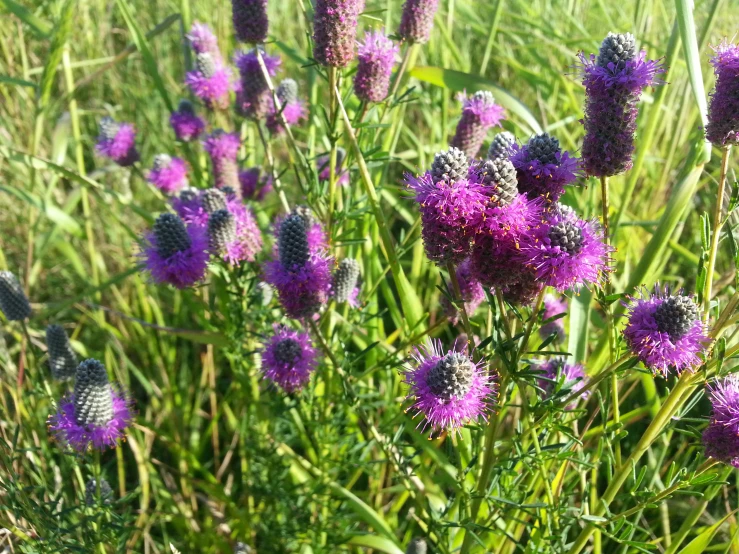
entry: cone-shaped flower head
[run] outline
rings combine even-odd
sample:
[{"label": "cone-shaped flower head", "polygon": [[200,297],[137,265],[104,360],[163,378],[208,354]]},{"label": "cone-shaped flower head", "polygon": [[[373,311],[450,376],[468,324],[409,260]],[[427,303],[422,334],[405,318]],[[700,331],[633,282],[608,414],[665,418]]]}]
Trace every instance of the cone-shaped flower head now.
[{"label": "cone-shaped flower head", "polygon": [[[306,227],[306,234],[310,253],[318,253],[325,252],[328,247],[326,235],[320,223],[311,211],[309,207],[305,206],[297,206],[292,210],[290,215],[296,215],[301,217]],[[280,227],[284,218],[276,222],[274,229],[275,235],[279,237],[280,233]]]},{"label": "cone-shaped flower head", "polygon": [[209,188],[200,192],[199,201],[202,208],[208,215],[213,214],[217,211],[227,209],[227,196],[222,190],[215,188]]},{"label": "cone-shaped flower head", "polygon": [[225,109],[229,103],[229,93],[231,89],[231,70],[227,66],[217,63],[209,52],[198,53],[195,60],[195,70],[187,73],[185,81],[194,95],[201,99],[209,109]]},{"label": "cone-shaped flower head", "polygon": [[50,420],[50,428],[58,440],[66,443],[79,452],[84,452],[91,446],[97,450],[115,446],[122,437],[132,418],[130,403],[126,397],[110,385],[105,367],[96,359],[89,359],[81,362],[76,371],[74,391],[72,395],[60,402],[57,413]]},{"label": "cone-shaped flower head", "polygon": [[462,150],[452,146],[447,150],[436,153],[431,168],[431,176],[434,182],[443,181],[451,183],[463,179],[467,177],[469,166],[468,158]]},{"label": "cone-shaped flower head", "polygon": [[540,197],[550,201],[557,201],[564,192],[564,187],[575,182],[578,172],[578,160],[570,156],[569,152],[562,152],[558,140],[544,132],[543,134],[532,137],[526,145],[522,146],[515,144],[511,146],[512,154],[510,159],[517,171],[519,192],[526,194],[530,199]]},{"label": "cone-shaped flower head", "polygon": [[62,326],[54,324],[47,327],[46,332],[46,341],[49,360],[49,365],[54,379],[62,381],[74,377],[78,364],[77,356],[72,348],[66,332]]},{"label": "cone-shaped flower head", "polygon": [[232,0],[232,10],[234,31],[238,40],[242,42],[255,44],[264,42],[267,39],[269,23],[267,15],[267,0]]},{"label": "cone-shaped flower head", "polygon": [[477,91],[470,97],[464,100],[461,119],[458,123],[455,135],[451,141],[451,145],[460,149],[469,157],[475,157],[480,149],[489,129],[494,126],[498,125],[503,118],[503,108],[496,103],[492,94],[488,91]]},{"label": "cone-shaped flower head", "polygon": [[477,179],[485,188],[486,195],[489,197],[492,204],[498,207],[503,207],[511,205],[518,196],[518,184],[516,171],[512,163],[507,158],[498,158],[494,159],[481,160],[475,163],[472,169],[476,175]]},{"label": "cone-shaped flower head", "polygon": [[[538,385],[544,391],[544,395],[547,399],[554,393],[562,389],[566,390],[566,395],[568,396],[579,391],[587,385],[587,378],[583,366],[576,364],[570,364],[563,358],[555,358],[544,363],[536,368],[542,372],[542,377],[538,381]],[[586,399],[591,395],[589,390],[582,393],[581,398]],[[567,406],[567,409],[574,409],[576,402]]]},{"label": "cone-shaped flower head", "polygon": [[380,102],[386,98],[388,94],[392,70],[399,48],[380,31],[365,33],[365,42],[360,45],[358,52],[358,66],[354,81],[354,91],[358,98],[365,102]]},{"label": "cone-shaped flower head", "polygon": [[[561,316],[567,312],[567,301],[563,298],[547,294],[544,298],[542,320],[546,321],[558,316]],[[565,337],[564,321],[562,317],[559,318],[542,325],[539,331],[541,338],[544,339],[554,334],[559,342],[563,341]]]},{"label": "cone-shaped flower head", "polygon": [[712,384],[708,386],[708,395],[712,405],[711,422],[704,432],[702,437],[706,455],[739,468],[739,376],[733,374],[717,380]]},{"label": "cone-shaped flower head", "polygon": [[187,37],[194,52],[197,54],[208,53],[217,63],[222,64],[222,57],[218,45],[217,38],[208,25],[196,22],[192,26],[190,31]]},{"label": "cone-shaped flower head", "polygon": [[704,353],[709,340],[705,334],[698,307],[691,297],[683,295],[670,295],[668,290],[655,289],[654,295],[645,294],[640,298],[632,298],[629,304],[628,322],[624,330],[624,336],[632,352],[651,370],[666,376],[673,371],[677,373],[693,368],[701,362],[700,355]]},{"label": "cone-shaped flower head", "polygon": [[345,258],[339,264],[339,266],[333,275],[332,294],[337,302],[347,302],[352,306],[356,306],[359,289],[360,267],[358,261],[352,258]]},{"label": "cone-shaped flower head", "polygon": [[237,157],[240,144],[240,139],[238,135],[226,132],[218,128],[206,138],[203,144],[204,148],[210,157],[213,169],[214,184],[217,188],[230,187],[235,190],[240,190],[238,175],[238,170]]},{"label": "cone-shaped flower head", "polygon": [[317,352],[313,347],[309,336],[305,333],[299,333],[282,326],[274,325],[274,334],[266,343],[262,352],[262,371],[266,378],[278,385],[286,392],[291,393],[301,390],[308,382],[311,374],[315,369],[317,364]]},{"label": "cone-shaped flower head", "polygon": [[237,52],[234,57],[234,62],[239,71],[241,89],[237,96],[237,110],[242,116],[258,120],[262,119],[274,110],[274,102],[271,96],[268,84],[259,62],[258,52],[271,78],[275,76],[281,64],[280,56],[270,56],[260,47],[247,51]]},{"label": "cone-shaped flower head", "polygon": [[406,550],[406,554],[427,554],[427,544],[425,540],[421,538],[414,538],[408,545]]},{"label": "cone-shaped flower head", "polygon": [[156,283],[168,283],[180,289],[189,287],[202,280],[205,274],[208,258],[208,241],[207,230],[200,225],[194,224],[185,225],[182,219],[175,214],[165,213],[157,218],[152,232],[147,237],[149,244],[144,251],[145,263],[153,278]]},{"label": "cone-shaped flower head", "polygon": [[739,435],[734,428],[725,426],[717,423],[710,423],[703,432],[702,436],[702,440],[705,450],[705,455],[737,468],[739,468]]},{"label": "cone-shaped flower head", "polygon": [[400,37],[410,42],[422,44],[428,42],[433,26],[434,17],[438,7],[438,0],[406,0],[403,7],[402,15],[398,33]]},{"label": "cone-shaped flower head", "polygon": [[507,159],[511,157],[513,153],[512,147],[516,142],[515,136],[511,133],[506,130],[496,134],[489,147],[487,156],[491,161],[499,158],[503,158]]},{"label": "cone-shaped flower head", "polygon": [[533,272],[528,267],[521,270],[516,269],[515,275],[516,277],[514,281],[502,290],[503,297],[505,301],[513,305],[526,306],[532,306],[544,287],[543,283],[537,280]]},{"label": "cone-shaped flower head", "polygon": [[[456,269],[456,275],[460,290],[467,314],[471,317],[485,298],[485,293],[482,286],[472,273],[470,260],[466,258]],[[460,315],[457,309],[449,300],[446,296],[441,296],[440,303],[448,319],[454,324],[458,323]]]},{"label": "cone-shaped flower head", "polygon": [[149,182],[166,194],[173,194],[188,186],[187,173],[187,165],[182,159],[164,154],[158,154],[154,158],[151,170],[149,171],[148,178]]},{"label": "cone-shaped flower head", "polygon": [[609,255],[612,250],[603,240],[602,229],[596,221],[582,220],[573,215],[564,215],[555,210],[549,213],[544,221],[522,240],[520,251],[521,260],[535,272],[537,280],[548,286],[552,286],[560,292],[570,288],[578,289],[586,283],[597,283],[609,270]]},{"label": "cone-shaped flower head", "polygon": [[314,8],[314,29],[313,38],[314,42],[313,57],[320,65],[339,68],[345,67],[353,60],[355,51],[357,19],[364,7],[364,0],[316,0]]},{"label": "cone-shaped flower head", "polygon": [[260,168],[255,167],[239,171],[239,180],[243,199],[250,200],[262,201],[268,193],[272,191],[271,177],[267,176],[261,176]]},{"label": "cone-shaped flower head", "polygon": [[110,159],[117,164],[123,167],[127,167],[132,165],[139,160],[139,155],[135,145],[136,132],[133,126],[127,123],[118,123],[113,118],[106,116],[100,121],[99,128],[99,134],[96,145],[96,149],[99,154]]},{"label": "cone-shaped flower head", "polygon": [[8,271],[0,271],[0,309],[8,321],[21,321],[31,315],[31,307],[28,299],[20,283],[14,274]]},{"label": "cone-shaped flower head", "polygon": [[234,216],[226,209],[221,209],[210,214],[208,225],[209,242],[211,252],[223,255],[227,253],[229,245],[235,243],[236,239],[236,225]]},{"label": "cone-shaped flower head", "polygon": [[412,408],[426,420],[423,424],[424,429],[429,426],[436,431],[448,430],[452,431],[457,430],[468,422],[476,419],[481,416],[485,418],[497,386],[494,378],[486,373],[481,366],[464,353],[452,350],[444,354],[439,341],[433,341],[415,349],[413,356],[415,362],[405,374],[405,382],[410,386],[409,397],[413,403]]},{"label": "cone-shaped flower head", "polygon": [[278,238],[276,258],[266,265],[265,280],[276,288],[281,302],[288,316],[295,318],[308,317],[317,312],[326,301],[331,286],[330,259],[325,256],[322,249],[311,250],[310,246],[306,221],[301,215],[293,213],[287,216],[277,227]]},{"label": "cone-shaped flower head", "polygon": [[[301,120],[306,118],[308,113],[302,101],[299,97],[299,90],[298,83],[293,79],[287,78],[280,83],[276,90],[276,94],[280,104],[281,113],[284,118],[286,123],[291,126],[296,125]],[[278,134],[284,131],[279,114],[275,110],[275,106],[274,102],[270,102],[266,122],[268,128],[272,134]]]},{"label": "cone-shaped flower head", "polygon": [[711,60],[716,77],[716,82],[714,90],[711,95],[706,132],[707,139],[718,147],[722,147],[739,143],[739,44],[732,44],[725,40],[715,48],[715,55]]},{"label": "cone-shaped flower head", "polygon": [[579,68],[586,91],[585,117],[583,121],[585,133],[582,149],[582,167],[589,176],[604,177],[618,174],[631,169],[638,110],[638,102],[644,88],[660,83],[655,76],[665,70],[659,61],[646,59],[646,51],[637,51],[635,39],[630,33],[620,34],[609,33],[602,43],[598,56],[579,54],[580,64]]},{"label": "cone-shaped flower head", "polygon": [[170,124],[174,131],[176,138],[183,142],[188,142],[198,139],[205,129],[205,124],[203,120],[195,114],[193,104],[189,101],[184,99],[179,102],[177,110],[172,113],[170,117]]},{"label": "cone-shaped flower head", "polygon": [[[92,478],[87,481],[85,488],[85,501],[88,506],[92,506],[98,504],[98,495],[96,479]],[[113,497],[113,491],[107,480],[101,478],[100,485],[100,499],[103,504],[111,504]]]}]

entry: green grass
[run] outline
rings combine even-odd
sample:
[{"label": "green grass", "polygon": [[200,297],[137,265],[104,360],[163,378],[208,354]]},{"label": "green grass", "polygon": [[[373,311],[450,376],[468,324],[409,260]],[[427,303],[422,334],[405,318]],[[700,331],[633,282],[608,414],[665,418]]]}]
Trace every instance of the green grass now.
[{"label": "green grass", "polygon": [[[715,0],[690,2],[604,1],[442,0],[431,42],[416,49],[415,65],[401,88],[407,102],[392,106],[383,125],[356,126],[356,150],[342,121],[337,143],[350,152],[351,185],[343,191],[343,209],[334,214],[334,253],[360,259],[364,281],[362,310],[330,309],[317,324],[339,366],[326,359],[302,395],[284,395],[261,380],[257,352],[272,323],[284,319],[276,301],[264,308],[253,299],[257,265],[230,272],[219,266],[208,275],[209,286],[183,292],[150,283],[138,269],[141,235],[167,206],[137,171],[112,167],[93,153],[98,121],[108,114],[136,125],[144,170],[155,154],[177,149],[168,122],[169,108],[188,93],[182,83],[190,55],[183,34],[194,19],[212,25],[228,55],[235,50],[229,2],[0,1],[0,267],[20,275],[35,310],[27,326],[33,344],[26,349],[21,326],[0,319],[0,526],[10,530],[13,547],[20,552],[168,552],[170,543],[182,552],[227,552],[240,540],[261,552],[403,552],[411,537],[427,536],[433,553],[469,552],[566,552],[583,527],[594,531],[587,553],[738,551],[736,472],[718,465],[697,476],[703,457],[698,431],[710,408],[701,394],[704,377],[736,368],[729,354],[689,379],[654,379],[629,363],[619,369],[621,423],[614,426],[607,379],[575,415],[537,401],[525,360],[511,368],[507,401],[496,417],[488,488],[478,491],[488,426],[465,427],[461,437],[428,440],[402,402],[407,389],[399,372],[411,349],[429,334],[451,344],[459,331],[440,319],[441,273],[424,255],[417,209],[402,186],[402,173],[427,167],[452,136],[460,109],[456,92],[488,87],[508,112],[504,126],[523,141],[540,129],[556,134],[565,149],[580,151],[584,92],[574,69],[577,51],[595,52],[608,30],[634,33],[651,58],[666,56],[667,85],[647,90],[641,104],[635,170],[611,180],[612,217],[618,221],[613,291],[629,294],[658,282],[696,292],[708,254],[701,216],[713,213],[722,154],[702,140],[707,95],[713,85],[710,45],[737,33],[739,15],[730,2]],[[112,506],[85,508],[84,485],[98,468],[93,455],[71,456],[49,438],[46,422],[65,386],[52,382],[45,361],[44,329],[50,322],[64,323],[81,357],[97,357],[136,399],[138,414],[124,444],[100,456],[100,468],[116,493]],[[309,63],[311,29],[298,2],[270,0],[270,53],[283,55],[283,76],[295,77],[310,105],[310,121],[294,129],[297,153],[284,137],[272,141],[275,165],[291,205],[307,201],[320,216],[328,213],[328,188],[308,179],[302,167],[331,148],[326,72]],[[595,376],[609,365],[605,317],[594,293],[584,291],[570,302],[567,349]],[[493,366],[505,369],[506,343],[498,305],[491,301],[471,319]],[[719,245],[714,281],[714,319],[737,291],[732,243],[726,234]],[[397,28],[402,0],[369,0],[360,26]],[[593,179],[569,191],[563,200],[588,217],[600,216],[600,187]],[[254,124],[238,122],[246,165],[269,165]],[[190,161],[195,185],[206,187],[208,166],[200,148],[178,151]],[[265,235],[282,208],[276,194],[254,207]],[[347,72],[341,88],[349,122],[359,107]],[[598,500],[620,475],[625,479],[607,510]],[[618,448],[626,459],[651,438],[632,466],[614,467]],[[23,391],[15,384],[22,352],[29,354]],[[733,321],[725,333],[725,352],[733,353],[737,329]],[[231,128],[237,118],[223,113],[211,122]],[[530,311],[510,316],[522,330]],[[556,496],[552,507],[542,474]],[[383,107],[367,113],[376,124]],[[731,164],[728,183],[737,184]]]}]

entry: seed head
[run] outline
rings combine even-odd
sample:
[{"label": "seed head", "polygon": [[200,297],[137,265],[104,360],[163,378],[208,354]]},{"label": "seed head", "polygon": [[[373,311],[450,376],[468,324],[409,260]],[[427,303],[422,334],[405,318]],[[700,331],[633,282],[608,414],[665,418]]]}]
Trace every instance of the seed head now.
[{"label": "seed head", "polygon": [[660,332],[668,333],[673,340],[678,340],[684,336],[692,329],[694,324],[699,319],[699,313],[698,308],[695,303],[690,297],[681,295],[675,296],[668,296],[657,308],[654,313],[654,318]]},{"label": "seed head", "polygon": [[222,252],[226,250],[230,244],[234,243],[236,239],[236,224],[234,216],[227,209],[220,209],[211,214],[208,221],[208,228],[209,242],[211,250],[215,252]]},{"label": "seed head", "polygon": [[153,230],[156,241],[157,250],[160,256],[165,259],[169,258],[177,252],[185,252],[191,245],[191,239],[183,222],[177,215],[169,213],[164,213],[159,216],[155,222]]},{"label": "seed head", "polygon": [[609,32],[607,36],[602,42],[597,59],[597,65],[606,69],[611,63],[618,72],[625,67],[627,61],[632,60],[636,57],[637,52],[635,39],[633,35],[629,33],[621,34],[616,34]]},{"label": "seed head", "polygon": [[529,160],[537,160],[544,164],[557,164],[557,159],[556,154],[560,153],[560,147],[558,139],[545,133],[532,137],[527,144],[528,156]]},{"label": "seed head", "polygon": [[552,246],[557,246],[571,255],[575,255],[581,250],[583,242],[583,237],[581,228],[568,221],[563,221],[551,226],[548,233]]},{"label": "seed head", "polygon": [[444,181],[449,182],[454,182],[467,177],[469,167],[469,163],[467,157],[464,152],[457,148],[452,146],[448,150],[439,152],[435,155],[431,170],[431,174],[434,182]]},{"label": "seed head", "polygon": [[120,126],[113,118],[109,116],[104,116],[100,121],[99,125],[99,129],[100,137],[106,140],[114,140],[119,130]]},{"label": "seed head", "polygon": [[9,321],[20,321],[30,316],[31,312],[31,307],[23,289],[15,275],[8,271],[0,271],[0,309]]},{"label": "seed head", "polygon": [[211,78],[215,74],[216,70],[216,64],[211,55],[206,52],[204,52],[197,55],[195,62],[196,67],[199,72],[206,78]]},{"label": "seed head", "polygon": [[239,41],[249,43],[263,43],[267,37],[269,24],[266,11],[267,5],[267,0],[232,0],[232,8],[233,24],[236,35]]},{"label": "seed head", "polygon": [[500,158],[509,158],[511,154],[511,147],[516,141],[515,136],[511,133],[507,131],[503,131],[497,134],[496,134],[491,143],[488,152],[488,159],[493,160]]},{"label": "seed head", "polygon": [[46,332],[46,341],[49,359],[49,363],[53,378],[62,381],[74,377],[78,364],[77,357],[72,348],[67,334],[62,326],[54,324],[47,327]]},{"label": "seed head", "polygon": [[298,101],[299,88],[297,83],[294,79],[286,78],[281,82],[276,91],[277,96],[283,108],[288,105]]},{"label": "seed head", "polygon": [[283,267],[289,270],[295,267],[302,267],[306,264],[310,257],[310,251],[308,243],[305,221],[302,216],[295,214],[291,214],[281,223],[279,231],[278,245],[280,260]]},{"label": "seed head", "polygon": [[203,191],[200,195],[200,202],[203,209],[206,213],[211,214],[219,210],[225,210],[227,207],[227,198],[225,193],[221,190],[214,188],[210,188]]},{"label": "seed head", "polygon": [[489,188],[485,193],[489,194],[494,203],[499,206],[508,206],[518,196],[517,179],[517,173],[513,164],[506,158],[500,157],[498,158],[485,160],[478,163],[475,167],[477,174],[479,175],[480,183]]},{"label": "seed head", "polygon": [[474,373],[474,367],[466,355],[455,351],[451,351],[438,361],[434,367],[430,370],[427,376],[427,383],[432,393],[443,400],[448,401],[454,397],[460,398],[467,394],[471,387]]},{"label": "seed head", "polygon": [[106,370],[102,363],[94,359],[89,359],[82,362],[77,368],[74,392],[74,403],[75,417],[78,424],[84,426],[95,425],[101,427],[106,426],[113,418],[114,413],[112,393]]},{"label": "seed head", "polygon": [[351,299],[355,290],[360,273],[359,263],[353,258],[345,258],[340,262],[339,267],[335,272],[333,278],[333,293],[337,302],[346,302]]}]

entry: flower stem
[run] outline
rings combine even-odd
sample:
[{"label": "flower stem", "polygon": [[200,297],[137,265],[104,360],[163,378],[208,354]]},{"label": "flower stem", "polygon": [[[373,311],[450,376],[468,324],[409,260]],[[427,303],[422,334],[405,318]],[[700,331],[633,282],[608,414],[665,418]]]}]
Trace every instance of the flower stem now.
[{"label": "flower stem", "polygon": [[329,207],[327,217],[327,230],[330,241],[331,235],[331,231],[337,192],[336,188],[337,182],[336,176],[337,154],[336,128],[337,122],[337,100],[339,92],[337,85],[337,69],[334,67],[328,67],[329,93],[329,105],[330,123],[331,127],[329,136],[331,147],[329,158]]},{"label": "flower stem", "polygon": [[708,323],[710,311],[710,305],[712,293],[713,277],[718,248],[718,244],[722,225],[722,215],[723,199],[725,192],[726,181],[730,151],[730,146],[723,149],[720,174],[714,217],[714,227],[711,239],[706,278],[703,294],[703,312],[704,324]]},{"label": "flower stem", "polygon": [[472,356],[473,348],[473,338],[472,331],[461,290],[457,276],[455,267],[452,262],[447,262],[447,270],[449,274],[455,296],[454,300],[458,303],[463,323],[463,326],[467,335],[467,345],[470,356]]}]

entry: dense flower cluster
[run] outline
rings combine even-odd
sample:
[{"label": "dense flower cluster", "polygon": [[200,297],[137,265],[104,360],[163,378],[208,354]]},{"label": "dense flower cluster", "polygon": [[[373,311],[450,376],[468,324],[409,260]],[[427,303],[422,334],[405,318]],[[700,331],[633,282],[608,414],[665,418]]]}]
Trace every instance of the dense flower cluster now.
[{"label": "dense flower cluster", "polygon": [[199,138],[205,129],[205,124],[203,120],[196,115],[193,105],[187,100],[181,100],[176,111],[172,112],[170,119],[170,124],[174,131],[176,138],[183,142],[190,142]]},{"label": "dense flower cluster", "polygon": [[155,157],[151,168],[148,175],[149,182],[166,194],[173,194],[188,186],[187,173],[187,166],[184,160],[164,154],[160,154]]},{"label": "dense flower cluster", "polygon": [[461,119],[458,123],[451,145],[459,149],[469,157],[477,155],[488,131],[492,127],[498,125],[503,118],[503,108],[496,103],[492,94],[487,91],[477,91],[471,97],[464,99]]},{"label": "dense flower cluster", "polygon": [[264,42],[268,34],[269,23],[266,12],[267,6],[267,0],[232,0],[232,11],[233,25],[236,36],[239,41],[249,43],[260,43]]},{"label": "dense flower cluster", "polygon": [[406,0],[404,4],[398,33],[401,38],[410,42],[422,44],[428,42],[433,26],[434,17],[438,8],[438,0]]},{"label": "dense flower cluster", "polygon": [[531,199],[539,197],[551,202],[557,201],[565,191],[565,186],[573,184],[577,179],[579,167],[579,160],[571,156],[569,152],[561,150],[558,140],[546,133],[532,137],[523,147],[513,143],[510,147],[511,154],[510,159],[517,171],[518,185],[519,191],[525,194]]},{"label": "dense flower cluster", "polygon": [[101,155],[108,158],[117,164],[123,167],[128,167],[139,161],[140,157],[135,145],[136,132],[133,126],[127,123],[118,123],[113,118],[105,116],[100,122],[99,128],[100,133],[97,140],[96,147],[97,152]]},{"label": "dense flower cluster", "polygon": [[267,379],[280,386],[285,392],[292,393],[298,391],[304,387],[317,365],[317,352],[312,346],[310,338],[307,334],[294,331],[282,326],[274,324],[274,334],[266,343],[262,351],[262,371]]},{"label": "dense flower cluster", "polygon": [[246,52],[240,50],[234,57],[234,62],[240,73],[239,89],[236,96],[237,110],[243,116],[255,119],[264,119],[274,108],[274,102],[271,96],[268,84],[259,60],[260,57],[270,77],[275,76],[281,65],[281,59],[277,56],[270,56],[259,47]]},{"label": "dense flower cluster", "polygon": [[715,48],[715,55],[711,60],[716,77],[716,83],[715,88],[711,95],[706,132],[707,139],[716,146],[723,147],[734,144],[739,144],[739,44],[732,44],[725,40]]},{"label": "dense flower cluster", "polygon": [[318,63],[324,66],[335,67],[345,67],[354,59],[357,21],[359,15],[364,8],[364,0],[317,0],[314,7],[314,28],[313,39],[314,43],[313,56]]},{"label": "dense flower cluster", "polygon": [[240,187],[238,169],[237,157],[240,146],[240,139],[237,134],[227,133],[221,129],[217,129],[206,138],[203,143],[203,147],[210,157],[213,169],[214,184],[218,188],[230,187],[232,190],[240,192]]},{"label": "dense flower cluster", "polygon": [[20,283],[15,275],[9,271],[0,271],[0,309],[9,321],[21,321],[31,315],[31,307],[28,299]]},{"label": "dense flower cluster", "polygon": [[284,118],[284,122],[290,126],[294,126],[307,117],[308,112],[303,102],[299,97],[297,81],[287,78],[280,83],[276,90],[276,95],[278,99],[280,108],[280,112],[276,112],[276,107],[274,102],[270,102],[266,120],[266,125],[272,134],[279,134],[284,132],[281,119]]},{"label": "dense flower cluster", "polygon": [[399,48],[380,31],[366,33],[364,42],[360,46],[358,52],[358,63],[357,72],[354,79],[354,91],[359,99],[366,102],[380,102],[386,98],[388,94],[392,70]]},{"label": "dense flower cluster", "polygon": [[739,468],[739,375],[733,374],[708,385],[708,393],[712,406],[712,413],[710,423],[703,433],[702,437],[706,455],[733,466]]},{"label": "dense flower cluster", "polygon": [[217,44],[217,39],[208,26],[200,23],[194,23],[188,36],[190,43],[195,55],[194,69],[186,74],[185,82],[195,96],[202,100],[207,107],[213,109],[224,109],[228,107],[232,88],[232,75],[231,70],[225,63]]}]

